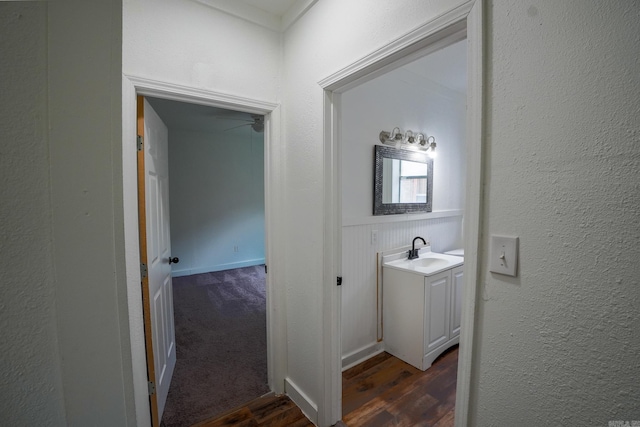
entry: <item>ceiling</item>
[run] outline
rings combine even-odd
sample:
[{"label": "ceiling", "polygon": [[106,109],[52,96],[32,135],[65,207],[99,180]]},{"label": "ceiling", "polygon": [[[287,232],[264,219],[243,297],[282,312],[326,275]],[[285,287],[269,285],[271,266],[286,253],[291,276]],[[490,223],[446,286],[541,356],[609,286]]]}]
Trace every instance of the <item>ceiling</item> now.
[{"label": "ceiling", "polygon": [[251,114],[247,113],[217,108],[213,107],[163,99],[147,97],[147,99],[155,111],[170,130],[187,130],[191,131],[213,133],[221,135],[230,135],[237,132],[243,132],[247,135],[252,131],[250,125],[253,121]]},{"label": "ceiling", "polygon": [[282,17],[293,5],[298,0],[236,0],[247,4],[270,13],[274,15]]},{"label": "ceiling", "polygon": [[282,32],[288,28],[319,0],[192,0],[197,2],[275,31]]},{"label": "ceiling", "polygon": [[423,57],[400,68],[402,68],[434,82],[449,89],[465,94],[467,89],[467,64],[466,60],[467,54],[467,45],[466,40],[462,40]]}]

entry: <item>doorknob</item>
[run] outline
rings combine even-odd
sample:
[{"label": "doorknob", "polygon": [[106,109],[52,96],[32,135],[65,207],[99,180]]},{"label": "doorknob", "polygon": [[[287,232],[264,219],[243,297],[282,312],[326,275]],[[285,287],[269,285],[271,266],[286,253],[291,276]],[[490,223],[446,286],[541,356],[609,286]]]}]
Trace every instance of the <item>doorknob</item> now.
[{"label": "doorknob", "polygon": [[175,264],[179,263],[179,259],[180,258],[176,257],[171,258],[170,256],[169,260],[169,264],[175,263]]}]

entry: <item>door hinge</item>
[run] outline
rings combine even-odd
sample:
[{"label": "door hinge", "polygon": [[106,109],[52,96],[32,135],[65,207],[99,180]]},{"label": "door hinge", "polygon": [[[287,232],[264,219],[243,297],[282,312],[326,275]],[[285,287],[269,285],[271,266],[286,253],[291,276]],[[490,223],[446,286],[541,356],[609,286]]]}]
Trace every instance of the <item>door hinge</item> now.
[{"label": "door hinge", "polygon": [[139,135],[137,137],[137,149],[138,151],[142,151],[143,149],[143,137]]},{"label": "door hinge", "polygon": [[141,263],[140,266],[140,271],[142,280],[143,279],[147,277],[148,271],[147,267],[145,263]]},{"label": "door hinge", "polygon": [[337,279],[337,286],[341,286],[342,284],[342,277],[338,276]]},{"label": "door hinge", "polygon": [[148,392],[150,396],[155,394],[156,392],[156,387],[154,382],[150,381],[148,381]]}]

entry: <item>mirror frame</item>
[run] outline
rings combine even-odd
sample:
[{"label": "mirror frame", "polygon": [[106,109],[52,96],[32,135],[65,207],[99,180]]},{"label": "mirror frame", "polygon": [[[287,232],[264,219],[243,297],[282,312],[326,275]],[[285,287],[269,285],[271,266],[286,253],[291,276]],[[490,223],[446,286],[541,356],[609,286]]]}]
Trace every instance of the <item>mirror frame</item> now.
[{"label": "mirror frame", "polygon": [[[426,153],[400,149],[379,145],[375,145],[374,168],[374,197],[373,216],[411,213],[432,212],[433,182],[433,160]],[[382,199],[383,195],[383,158],[397,159],[423,163],[428,164],[427,181],[427,198],[426,203],[383,203]]]}]

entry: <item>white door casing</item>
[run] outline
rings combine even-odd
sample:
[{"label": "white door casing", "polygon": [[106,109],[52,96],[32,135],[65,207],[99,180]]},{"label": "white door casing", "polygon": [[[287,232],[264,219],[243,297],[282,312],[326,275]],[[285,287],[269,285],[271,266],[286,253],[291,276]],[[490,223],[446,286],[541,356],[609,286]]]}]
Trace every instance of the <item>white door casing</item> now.
[{"label": "white door casing", "polygon": [[[279,249],[283,246],[282,233],[273,232],[279,227],[285,203],[282,189],[284,154],[280,134],[280,108],[277,103],[253,99],[144,78],[123,73],[123,156],[125,236],[125,242],[130,251],[127,255],[127,293],[130,328],[132,367],[136,414],[139,425],[158,425],[155,393],[150,399],[148,393],[148,373],[154,360],[146,358],[146,348],[150,346],[146,338],[147,321],[145,288],[139,285],[147,279],[140,276],[140,263],[146,263],[146,252],[137,251],[147,243],[141,239],[147,228],[140,225],[146,222],[138,215],[145,210],[144,196],[137,183],[144,180],[144,171],[140,172],[131,157],[136,145],[132,143],[136,133],[144,135],[144,122],[136,113],[136,97],[148,96],[204,105],[256,114],[265,115],[265,212],[267,260],[269,271],[267,278],[267,334],[269,387],[276,393],[283,393],[287,367],[285,299],[283,271],[284,260]],[[138,164],[143,156],[138,152]]]},{"label": "white door casing", "polygon": [[169,262],[171,255],[169,214],[168,134],[167,128],[145,98],[144,105],[144,131],[146,207],[147,256],[149,284],[149,299],[155,373],[155,384],[158,406],[158,420],[162,417],[174,368],[176,363],[176,355],[171,268]]}]

